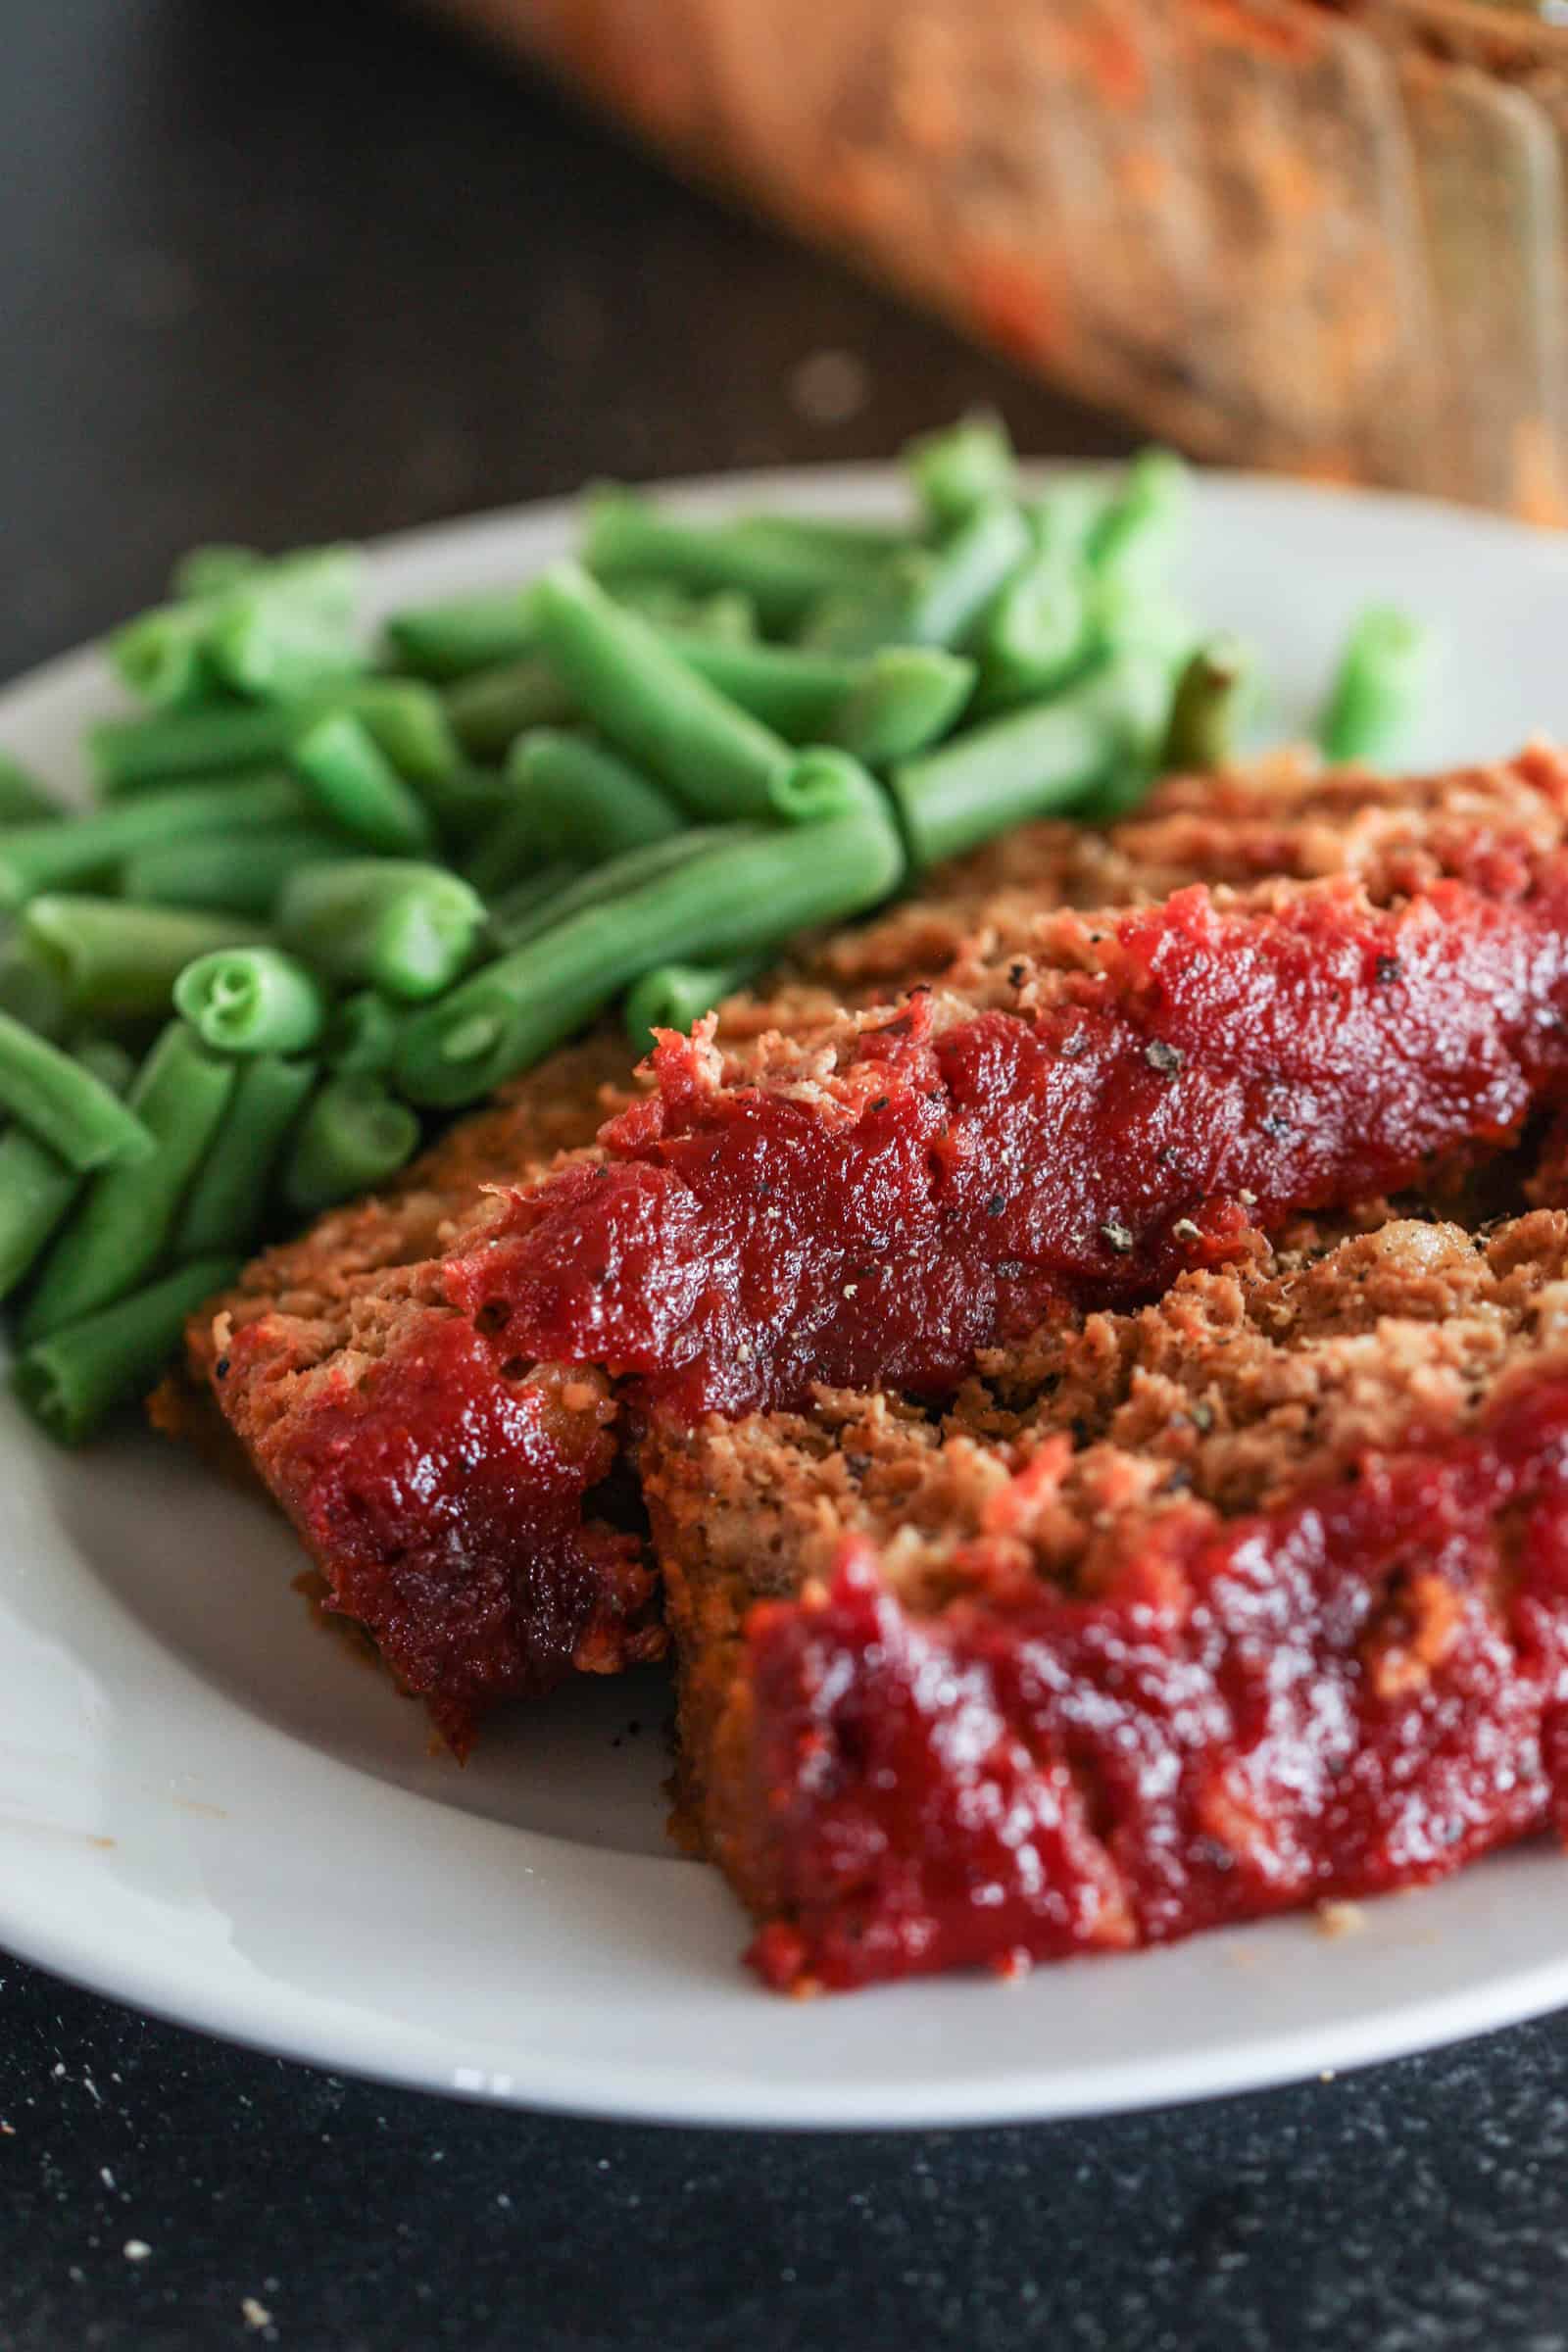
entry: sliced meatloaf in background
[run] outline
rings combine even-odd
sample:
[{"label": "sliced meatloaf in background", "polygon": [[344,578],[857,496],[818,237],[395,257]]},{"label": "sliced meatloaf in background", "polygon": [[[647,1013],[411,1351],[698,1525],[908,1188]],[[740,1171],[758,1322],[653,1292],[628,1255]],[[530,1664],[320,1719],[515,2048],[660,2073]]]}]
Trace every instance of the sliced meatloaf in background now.
[{"label": "sliced meatloaf in background", "polygon": [[1015,1348],[991,1351],[940,1421],[890,1396],[820,1393],[808,1412],[691,1422],[656,1415],[641,1459],[679,1663],[683,1805],[689,1835],[722,1867],[760,1924],[751,1957],[768,1982],[799,1990],[1157,1941],[1312,1901],[1428,1881],[1568,1811],[1568,1214],[1540,1210],[1479,1237],[1451,1224],[1397,1220],[1315,1253],[1255,1251],[1230,1267],[1183,1275],[1157,1304],[1047,1327]]},{"label": "sliced meatloaf in background", "polygon": [[[649,1094],[626,1098],[624,1053],[603,1038],[557,1059],[449,1138],[383,1200],[339,1212],[257,1265],[192,1344],[224,1413],[318,1562],[335,1606],[359,1620],[459,1748],[484,1705],[579,1666],[608,1668],[656,1650],[661,1639],[628,1459],[648,1415],[796,1407],[817,1382],[942,1395],[964,1377],[976,1352],[1060,1314],[1158,1292],[1185,1267],[1222,1262],[1303,1208],[1342,1206],[1508,1143],[1533,1105],[1558,1100],[1568,1068],[1568,877],[1561,852],[1568,780],[1557,757],[1538,750],[1507,765],[1396,787],[1292,767],[1166,791],[1111,837],[1040,826],[948,873],[927,899],[813,950],[766,1001],[733,1001],[712,1043],[667,1040]],[[940,969],[945,984],[897,1009],[829,1017]],[[1108,889],[1121,906],[1080,912]]]}]

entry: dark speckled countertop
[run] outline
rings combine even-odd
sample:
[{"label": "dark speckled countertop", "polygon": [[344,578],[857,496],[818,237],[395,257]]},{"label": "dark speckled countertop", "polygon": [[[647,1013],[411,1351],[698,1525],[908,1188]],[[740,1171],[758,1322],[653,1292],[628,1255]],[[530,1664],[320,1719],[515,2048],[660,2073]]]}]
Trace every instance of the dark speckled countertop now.
[{"label": "dark speckled countertop", "polygon": [[[771,2352],[953,2345],[968,2352],[1568,2352],[1568,2019],[1417,2061],[1213,2106],[1087,2125],[864,2137],[697,2132],[510,2115],[342,2081],[142,2021],[0,1956],[0,2352],[160,2352],[274,2342],[296,2352]],[[1128,446],[1120,427],[1031,388],[833,270],[677,188],[538,92],[508,81],[433,31],[345,0],[8,0],[0,58],[0,676],[61,650],[155,593],[174,551],[209,535],[285,542],[365,533],[574,487],[582,478],[877,455],[977,397],[999,400],[1031,450],[1098,454]]]}]

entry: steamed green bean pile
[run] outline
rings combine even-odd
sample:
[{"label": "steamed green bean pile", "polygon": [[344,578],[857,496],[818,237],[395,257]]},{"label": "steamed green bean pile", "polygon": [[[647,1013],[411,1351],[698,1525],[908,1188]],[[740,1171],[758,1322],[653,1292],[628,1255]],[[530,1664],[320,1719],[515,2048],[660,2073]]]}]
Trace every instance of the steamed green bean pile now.
[{"label": "steamed green bean pile", "polygon": [[[17,1306],[19,1393],[56,1436],[81,1440],[176,1348],[182,1320],[263,1240],[395,1174],[441,1116],[474,1102],[615,1006],[639,1052],[747,984],[793,935],[868,913],[943,860],[1046,813],[1102,821],[1136,804],[1164,765],[1224,765],[1252,697],[1251,661],[1233,638],[1206,638],[1171,587],[1189,528],[1190,483],[1179,460],[1154,450],[1125,469],[1028,486],[999,422],[974,416],[906,452],[910,517],[886,526],[772,513],[695,521],[620,489],[585,500],[579,554],[534,578],[394,613],[373,646],[358,626],[362,559],[344,547],[269,559],[237,546],[198,549],[177,567],[168,601],[114,634],[106,650],[138,709],[90,731],[94,806],[70,811],[3,753],[0,760],[0,1296]],[[1418,690],[1426,641],[1414,624],[1383,610],[1363,616],[1326,710],[1324,743],[1336,759],[1389,755]]]}]

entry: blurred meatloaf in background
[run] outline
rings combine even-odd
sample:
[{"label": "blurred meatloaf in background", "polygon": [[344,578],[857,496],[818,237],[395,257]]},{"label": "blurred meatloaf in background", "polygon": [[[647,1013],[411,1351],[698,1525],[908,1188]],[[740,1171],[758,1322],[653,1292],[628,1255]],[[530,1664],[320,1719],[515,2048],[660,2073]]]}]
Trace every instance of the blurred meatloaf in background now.
[{"label": "blurred meatloaf in background", "polygon": [[742,194],[874,270],[1032,368],[1210,458],[1419,487],[1558,522],[1568,514],[1568,285],[1561,241],[1568,114],[1568,27],[1477,0],[899,0],[801,7],[798,0],[425,0],[426,5],[550,66],[700,176]]}]

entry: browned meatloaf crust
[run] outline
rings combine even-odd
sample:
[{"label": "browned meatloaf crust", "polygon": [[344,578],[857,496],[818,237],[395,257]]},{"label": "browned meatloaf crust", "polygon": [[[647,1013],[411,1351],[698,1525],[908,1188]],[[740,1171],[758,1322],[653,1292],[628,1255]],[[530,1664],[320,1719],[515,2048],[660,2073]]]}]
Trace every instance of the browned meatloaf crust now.
[{"label": "browned meatloaf crust", "polygon": [[722,1867],[760,1924],[752,1958],[767,1979],[796,1989],[1150,1941],[1312,1900],[1425,1880],[1541,1826],[1564,1806],[1562,1661],[1568,1642],[1568,1214],[1542,1209],[1479,1237],[1451,1224],[1394,1219],[1373,1232],[1183,1276],[1156,1305],[1055,1325],[993,1352],[940,1420],[890,1397],[821,1393],[809,1412],[691,1425],[657,1419],[641,1456],[679,1663],[686,1828]]},{"label": "browned meatloaf crust", "polygon": [[[558,1058],[450,1136],[386,1197],[329,1215],[302,1241],[268,1254],[192,1336],[192,1362],[316,1557],[336,1607],[359,1620],[459,1746],[484,1704],[578,1666],[604,1670],[655,1652],[662,1639],[625,1454],[651,1399],[628,1390],[613,1348],[520,1347],[518,1302],[480,1292],[553,1215],[547,1244],[569,1241],[581,1183],[603,1165],[626,1175],[680,1151],[681,1117],[699,1146],[703,1121],[766,1098],[780,1120],[831,1139],[852,1103],[874,1114],[867,1054],[899,1055],[906,1043],[885,1016],[825,1028],[839,1004],[867,1004],[945,971],[947,994],[908,1052],[934,1053],[984,1017],[1020,1036],[1059,1017],[1086,988],[1126,998],[1131,918],[1054,917],[1053,908],[1165,902],[1200,877],[1241,887],[1240,899],[1195,893],[1152,925],[1170,944],[1211,936],[1244,960],[1274,939],[1298,962],[1337,925],[1338,953],[1363,956],[1369,988],[1400,960],[1371,945],[1470,936],[1473,909],[1533,907],[1561,842],[1568,789],[1560,760],[1538,750],[1505,766],[1400,785],[1284,764],[1249,777],[1172,786],[1113,836],[1039,826],[937,878],[921,901],[815,948],[763,1001],[734,1001],[718,1033],[733,1058],[711,1067],[688,1047],[666,1066],[661,1095],[623,1115],[609,1152],[590,1141],[602,1118],[628,1100],[625,1051],[602,1036]],[[1534,1031],[1500,1093],[1490,1082],[1433,1135],[1442,1150],[1504,1142],[1540,1088]],[[1268,1215],[1344,1198],[1355,1154],[1332,1182],[1291,1173]],[[1298,1167],[1265,1106],[1243,1114],[1257,1167]],[[1104,1283],[1165,1280],[1166,1258],[1118,1265],[1121,1227],[1102,1223]],[[1248,1220],[1233,1207],[1202,1243],[1228,1251]],[[543,1193],[517,1198],[564,1153],[571,1157]]]}]

